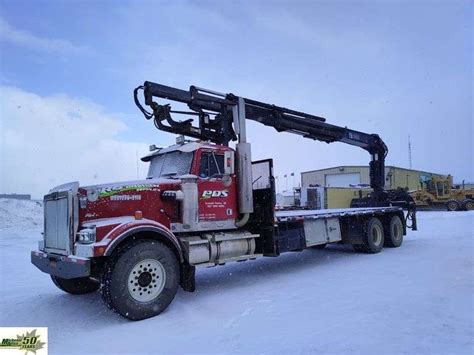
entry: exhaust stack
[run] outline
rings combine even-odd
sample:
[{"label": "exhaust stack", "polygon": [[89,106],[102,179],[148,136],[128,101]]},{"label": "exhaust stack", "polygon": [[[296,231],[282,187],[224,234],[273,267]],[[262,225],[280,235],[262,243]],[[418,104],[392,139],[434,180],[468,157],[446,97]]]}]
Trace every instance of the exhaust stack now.
[{"label": "exhaust stack", "polygon": [[[243,98],[239,97],[238,100],[238,105],[233,106],[233,112],[234,128],[238,137],[239,142],[236,146],[237,162],[238,190],[239,188],[239,212],[242,214],[248,214],[253,213],[253,200],[252,171],[251,144],[246,142],[245,109],[245,103]],[[248,220],[248,217],[244,216],[241,221]]]}]

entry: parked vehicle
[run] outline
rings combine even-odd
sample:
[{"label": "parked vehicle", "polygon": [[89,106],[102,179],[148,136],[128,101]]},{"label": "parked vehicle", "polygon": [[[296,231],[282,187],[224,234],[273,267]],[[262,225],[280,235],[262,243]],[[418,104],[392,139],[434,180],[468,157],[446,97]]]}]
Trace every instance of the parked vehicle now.
[{"label": "parked vehicle", "polygon": [[449,211],[474,210],[474,189],[453,188],[453,180],[450,174],[446,178],[434,177],[422,183],[422,188],[418,190],[410,192],[417,206],[421,208],[434,209],[444,208]]},{"label": "parked vehicle", "polygon": [[[195,291],[195,268],[221,265],[233,261],[251,260],[264,256],[277,256],[285,252],[324,247],[330,243],[352,244],[355,250],[366,253],[379,253],[383,247],[400,247],[408,227],[416,230],[415,207],[410,197],[384,191],[384,161],[387,149],[380,137],[328,124],[323,118],[237,96],[194,87],[188,91],[146,82],[135,90],[135,102],[147,119],[152,119],[158,129],[180,135],[176,145],[166,148],[151,147],[150,154],[141,159],[150,163],[147,178],[143,180],[81,187],[77,182],[55,187],[44,199],[45,223],[44,238],[31,256],[33,264],[51,276],[55,285],[72,294],[85,294],[99,289],[106,305],[128,319],[137,320],[158,315],[171,303],[180,285],[185,291]],[[327,142],[339,141],[361,147],[370,153],[372,160],[370,164],[372,195],[359,199],[359,207],[334,210],[311,210],[275,211],[275,189],[272,159],[251,161],[251,144],[246,141],[246,119],[254,120],[274,128],[279,132],[288,132]],[[178,121],[170,116],[184,113],[172,110],[170,104],[157,104],[156,97],[187,104],[191,111],[185,113],[197,119],[199,125],[193,126],[193,119]],[[141,104],[138,97],[139,89],[144,91],[145,103],[153,112],[148,112]],[[228,145],[233,140],[237,141],[235,150]],[[183,136],[193,137],[198,141],[186,141]],[[406,215],[402,208],[408,208]]]}]

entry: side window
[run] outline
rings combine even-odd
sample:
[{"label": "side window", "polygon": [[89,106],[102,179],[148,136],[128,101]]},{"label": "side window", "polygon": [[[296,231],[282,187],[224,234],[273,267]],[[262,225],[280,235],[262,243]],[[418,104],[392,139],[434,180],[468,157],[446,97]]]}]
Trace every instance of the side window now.
[{"label": "side window", "polygon": [[201,178],[205,178],[209,176],[209,155],[206,153],[202,153],[201,156],[200,166],[199,175]]},{"label": "side window", "polygon": [[445,182],[444,185],[444,190],[446,194],[447,194],[450,188],[450,187],[448,182]]},{"label": "side window", "polygon": [[224,172],[224,157],[223,155],[215,154],[210,154],[209,156],[210,176],[212,177],[218,175],[222,175]]},{"label": "side window", "polygon": [[201,158],[199,175],[201,178],[212,177],[216,177],[222,175],[224,172],[224,156],[220,154],[208,153],[202,153]]},{"label": "side window", "polygon": [[437,182],[437,195],[439,196],[443,196],[444,194],[443,187],[443,183],[441,182]]}]

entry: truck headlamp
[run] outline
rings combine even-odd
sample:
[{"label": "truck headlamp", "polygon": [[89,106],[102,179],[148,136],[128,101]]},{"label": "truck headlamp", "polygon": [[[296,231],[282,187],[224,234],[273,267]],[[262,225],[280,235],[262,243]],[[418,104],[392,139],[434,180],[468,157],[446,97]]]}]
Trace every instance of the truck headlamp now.
[{"label": "truck headlamp", "polygon": [[95,242],[96,238],[96,230],[95,226],[91,226],[83,229],[79,231],[76,235],[76,240],[78,243],[85,244],[90,244]]}]

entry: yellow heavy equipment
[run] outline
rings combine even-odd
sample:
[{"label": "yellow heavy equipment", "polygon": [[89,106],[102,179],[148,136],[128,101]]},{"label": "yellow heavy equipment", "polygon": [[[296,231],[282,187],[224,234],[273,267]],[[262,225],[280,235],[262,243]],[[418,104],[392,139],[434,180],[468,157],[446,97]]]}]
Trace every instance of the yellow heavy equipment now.
[{"label": "yellow heavy equipment", "polygon": [[433,209],[445,208],[449,211],[474,210],[474,189],[466,189],[463,187],[453,187],[453,179],[451,175],[444,178],[440,177],[433,177],[429,180],[421,181],[422,188],[418,190],[409,192],[418,207],[422,208]]}]

